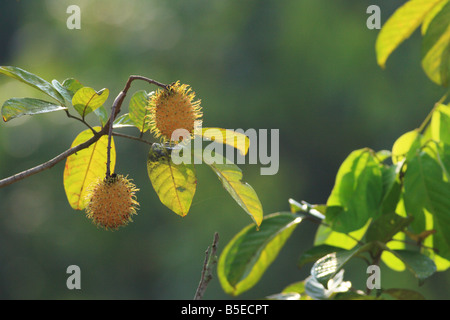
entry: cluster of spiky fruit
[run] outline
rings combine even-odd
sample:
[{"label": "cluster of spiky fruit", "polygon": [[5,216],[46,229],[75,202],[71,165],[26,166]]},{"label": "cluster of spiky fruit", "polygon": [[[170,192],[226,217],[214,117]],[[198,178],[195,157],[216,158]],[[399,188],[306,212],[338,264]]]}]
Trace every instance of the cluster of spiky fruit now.
[{"label": "cluster of spiky fruit", "polygon": [[[165,142],[178,142],[185,137],[173,136],[173,133],[178,129],[185,129],[191,137],[196,127],[201,125],[201,120],[202,114],[199,100],[194,101],[195,97],[195,93],[191,91],[191,87],[178,81],[158,91],[149,98],[147,109],[149,114],[147,120],[149,124],[151,132],[157,137],[161,138]],[[97,225],[106,229],[114,230],[127,224],[132,221],[131,217],[135,214],[139,204],[136,200],[135,193],[139,190],[132,182],[122,175],[114,174],[105,178],[99,178],[92,184],[86,197],[86,215]]]}]

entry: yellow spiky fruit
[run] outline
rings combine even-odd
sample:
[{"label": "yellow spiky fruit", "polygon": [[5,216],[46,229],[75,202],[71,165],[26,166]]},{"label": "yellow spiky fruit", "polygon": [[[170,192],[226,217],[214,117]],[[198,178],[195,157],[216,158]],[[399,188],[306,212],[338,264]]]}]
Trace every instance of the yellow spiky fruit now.
[{"label": "yellow spiky fruit", "polygon": [[85,209],[87,217],[91,219],[95,224],[106,229],[114,230],[127,224],[132,221],[131,216],[135,214],[139,204],[136,200],[135,192],[139,191],[132,182],[122,175],[116,175],[114,174],[106,178],[100,178],[90,186],[86,198],[86,207]]},{"label": "yellow spiky fruit", "polygon": [[200,126],[202,114],[199,100],[194,101],[195,97],[195,92],[191,91],[191,87],[178,81],[170,85],[167,89],[159,90],[150,97],[148,108],[149,114],[148,118],[150,129],[156,137],[160,137],[163,141],[171,141],[178,142],[184,138],[172,137],[173,132],[178,129],[186,129],[192,137],[195,127]]}]

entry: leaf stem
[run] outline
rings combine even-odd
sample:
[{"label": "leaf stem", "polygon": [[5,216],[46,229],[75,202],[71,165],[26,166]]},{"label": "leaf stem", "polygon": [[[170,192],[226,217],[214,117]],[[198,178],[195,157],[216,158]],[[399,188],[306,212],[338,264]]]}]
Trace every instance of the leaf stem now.
[{"label": "leaf stem", "polygon": [[430,121],[433,114],[437,107],[444,102],[447,97],[447,93],[437,102],[436,102],[432,109],[427,116],[420,126],[417,130],[419,133],[423,132],[426,126],[429,122]]},{"label": "leaf stem", "polygon": [[141,137],[136,137],[128,135],[121,133],[116,132],[112,132],[112,135],[133,140],[137,141],[142,142],[151,146],[153,143],[144,139],[140,138]]},{"label": "leaf stem", "polygon": [[93,129],[93,127],[88,124],[85,120],[74,116],[70,114],[68,110],[65,110],[66,113],[68,118],[71,118],[77,120],[81,122],[89,128],[94,134],[94,136],[97,132]]}]

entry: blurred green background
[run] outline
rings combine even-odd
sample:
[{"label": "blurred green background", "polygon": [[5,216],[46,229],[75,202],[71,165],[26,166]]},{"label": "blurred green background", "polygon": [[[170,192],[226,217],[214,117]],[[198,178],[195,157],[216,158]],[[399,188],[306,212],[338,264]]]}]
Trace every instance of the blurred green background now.
[{"label": "blurred green background", "polygon": [[[380,5],[383,23],[403,1],[293,0],[143,0],[47,1],[8,0],[0,2],[0,65],[15,65],[49,80],[75,77],[86,86],[110,89],[108,108],[130,75],[138,74],[166,83],[178,80],[190,84],[202,101],[205,127],[280,129],[280,168],[275,176],[260,176],[260,165],[241,165],[245,179],[258,193],[266,214],[289,209],[288,198],[324,204],[332,188],[339,165],[351,151],[359,148],[390,149],[395,139],[403,133],[419,126],[444,91],[427,79],[420,67],[420,36],[416,33],[394,53],[383,70],[376,65],[374,46],[378,31],[366,28],[367,7],[372,4]],[[133,223],[115,233],[98,229],[80,212],[70,209],[63,186],[64,161],[51,169],[0,190],[0,299],[192,299],[199,281],[205,250],[212,243],[214,231],[220,234],[219,253],[234,234],[252,221],[224,190],[212,171],[204,165],[197,167],[198,187],[191,210],[185,218],[177,216],[159,202],[146,174],[147,145],[116,137],[118,156],[116,172],[129,175],[140,189],[138,199],[141,208]],[[46,161],[68,148],[83,125],[66,117],[64,111],[51,114],[20,118],[0,125],[0,179]],[[312,245],[316,225],[306,222],[299,226],[258,285],[238,298],[260,298],[281,291],[285,286],[308,277],[309,267],[298,269],[295,264],[301,253]],[[450,299],[450,272],[436,274],[420,288],[411,273],[391,271],[382,265],[382,287],[411,287],[431,299]],[[42,97],[39,92],[7,77],[0,76],[0,102],[15,97]],[[360,262],[346,270],[346,277],[356,288],[365,288],[365,264]],[[68,30],[66,8],[73,3],[81,7],[81,30]],[[81,268],[81,290],[68,290],[66,268],[73,263]],[[228,299],[215,276],[205,294],[204,299]],[[143,89],[155,90],[144,83],[134,82],[131,91]],[[137,134],[134,129],[121,129],[126,134]]]}]

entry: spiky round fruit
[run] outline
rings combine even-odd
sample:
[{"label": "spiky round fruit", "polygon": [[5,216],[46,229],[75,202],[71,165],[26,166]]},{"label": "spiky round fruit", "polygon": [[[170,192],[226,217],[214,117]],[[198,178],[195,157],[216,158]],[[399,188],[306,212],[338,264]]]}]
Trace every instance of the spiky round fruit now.
[{"label": "spiky round fruit", "polygon": [[191,137],[196,126],[200,126],[202,114],[199,100],[194,101],[196,92],[192,92],[190,87],[178,81],[170,85],[167,89],[159,90],[150,97],[148,106],[149,114],[148,118],[150,129],[155,135],[165,141],[173,141],[178,142],[184,137],[172,137],[173,132],[178,129],[183,129],[188,131]]},{"label": "spiky round fruit", "polygon": [[136,200],[135,192],[139,191],[132,182],[122,175],[116,175],[114,174],[106,178],[100,178],[90,186],[86,199],[87,203],[85,209],[87,217],[91,219],[95,224],[104,228],[114,230],[127,224],[132,221],[131,216],[135,214],[139,204]]}]

